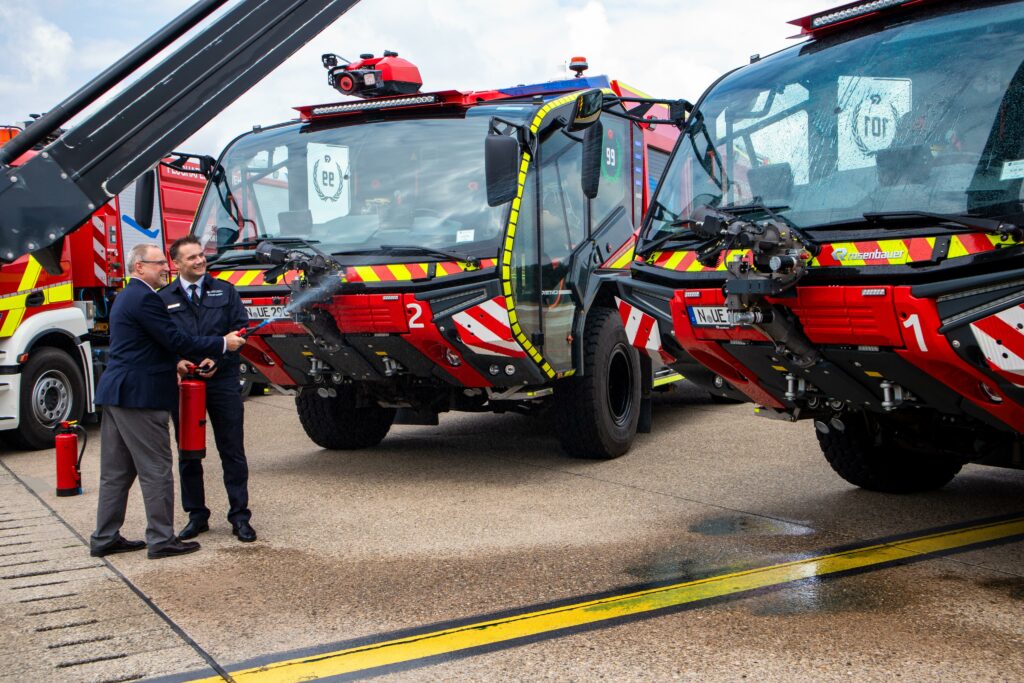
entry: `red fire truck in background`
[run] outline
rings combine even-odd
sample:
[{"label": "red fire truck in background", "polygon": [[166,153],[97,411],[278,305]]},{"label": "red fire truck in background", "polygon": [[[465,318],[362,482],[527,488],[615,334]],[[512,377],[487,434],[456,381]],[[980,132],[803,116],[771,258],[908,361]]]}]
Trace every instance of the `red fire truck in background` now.
[{"label": "red fire truck in background", "polygon": [[[62,275],[49,275],[34,256],[23,256],[0,270],[0,435],[10,446],[32,450],[53,446],[55,426],[65,420],[79,420],[94,411],[93,389],[104,366],[108,340],[108,315],[113,298],[124,284],[124,257],[134,245],[145,241],[164,245],[187,234],[206,180],[194,167],[161,165],[147,180],[134,184],[95,212],[79,229],[69,234],[61,252]],[[152,193],[154,220],[140,223],[134,219],[136,192]],[[0,142],[7,142],[22,131],[18,126],[0,127]],[[18,166],[40,152],[36,150],[25,153],[14,165]]]}]

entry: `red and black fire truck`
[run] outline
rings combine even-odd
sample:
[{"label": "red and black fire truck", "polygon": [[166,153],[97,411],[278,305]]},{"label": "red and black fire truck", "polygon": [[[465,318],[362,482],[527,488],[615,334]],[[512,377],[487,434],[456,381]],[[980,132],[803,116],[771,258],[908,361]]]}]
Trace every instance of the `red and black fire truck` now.
[{"label": "red and black fire truck", "polygon": [[237,285],[253,320],[263,321],[242,352],[265,382],[295,393],[299,418],[313,442],[331,449],[367,448],[383,440],[393,423],[434,424],[445,411],[555,412],[563,449],[576,456],[606,458],[627,452],[639,425],[645,429],[655,374],[660,385],[680,377],[632,349],[614,303],[615,282],[628,274],[638,223],[676,136],[686,108],[674,102],[647,100],[614,79],[582,76],[586,60],[574,59],[575,79],[483,91],[421,93],[418,68],[393,52],[348,63],[335,55],[323,56],[331,86],[361,99],[298,108],[300,120],[249,132],[229,144],[198,213],[194,233],[205,245],[212,273]]},{"label": "red and black fire truck", "polygon": [[[109,340],[107,319],[112,301],[125,282],[123,258],[137,242],[166,244],[188,233],[206,180],[194,166],[174,167],[162,164],[142,184],[134,184],[95,211],[81,228],[71,233],[61,249],[61,274],[48,274],[35,257],[26,254],[3,268],[0,272],[0,433],[13,447],[36,449],[53,446],[55,426],[64,421],[79,420],[96,409],[92,402],[94,384],[103,370]],[[137,191],[149,194],[152,219],[143,225],[135,220],[135,199]],[[0,128],[2,136],[12,140],[23,129],[13,126]],[[11,165],[16,169],[39,152],[31,149]]]},{"label": "red and black fire truck", "polygon": [[702,96],[677,144],[643,226],[631,279],[621,285],[622,313],[644,327],[637,344],[672,358],[671,366],[720,396],[754,402],[760,415],[814,422],[820,446],[833,469],[854,485],[884,491],[914,491],[943,486],[968,462],[1020,467],[1024,425],[1024,261],[1021,250],[1024,188],[1024,1],[876,0],[849,4],[795,21],[808,40],[724,75]]}]

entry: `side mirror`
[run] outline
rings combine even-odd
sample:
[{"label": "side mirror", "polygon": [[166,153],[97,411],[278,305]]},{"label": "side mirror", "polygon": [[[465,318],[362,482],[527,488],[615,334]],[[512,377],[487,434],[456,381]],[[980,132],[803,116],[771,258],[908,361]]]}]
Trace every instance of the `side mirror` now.
[{"label": "side mirror", "polygon": [[155,171],[148,170],[136,180],[135,191],[134,220],[142,229],[150,229],[152,224],[153,216],[155,188]]},{"label": "side mirror", "polygon": [[603,92],[596,88],[581,93],[577,96],[567,128],[567,132],[575,132],[585,129],[597,122],[601,116],[603,105]]},{"label": "side mirror", "polygon": [[582,190],[586,197],[593,199],[598,195],[603,153],[603,126],[599,121],[585,130],[583,141],[581,178]]},{"label": "side mirror", "polygon": [[514,199],[517,193],[520,158],[520,150],[518,140],[514,137],[505,135],[489,134],[485,140],[485,168],[487,199],[489,206],[495,207]]}]

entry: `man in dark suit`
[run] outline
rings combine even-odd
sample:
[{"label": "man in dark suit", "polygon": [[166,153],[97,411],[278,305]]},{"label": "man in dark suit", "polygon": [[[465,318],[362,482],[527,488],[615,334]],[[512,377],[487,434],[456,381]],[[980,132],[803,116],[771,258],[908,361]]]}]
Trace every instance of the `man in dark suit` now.
[{"label": "man in dark suit", "polygon": [[[227,517],[233,533],[241,542],[255,542],[257,535],[250,523],[251,515],[248,505],[248,467],[244,449],[243,428],[244,409],[240,388],[239,356],[229,352],[214,366],[213,360],[200,354],[185,354],[185,360],[179,362],[179,373],[183,370],[182,363],[192,363],[211,370],[199,373],[206,381],[206,405],[223,471],[223,479],[229,502]],[[188,236],[175,240],[168,252],[178,271],[178,278],[158,292],[179,331],[189,335],[222,335],[247,327],[248,314],[234,285],[207,275],[204,249],[195,237]],[[193,538],[209,529],[210,509],[206,506],[202,459],[179,459],[179,473],[182,505],[190,520],[178,535],[181,540]],[[177,428],[177,414],[173,416]]]},{"label": "man in dark suit", "polygon": [[[177,401],[176,361],[180,355],[193,354],[216,357],[239,348],[246,342],[238,334],[193,338],[177,330],[155,289],[167,282],[168,262],[159,246],[142,244],[134,246],[127,258],[126,270],[132,278],[115,300],[110,317],[111,341],[108,366],[98,382],[95,403],[104,407],[101,434],[101,468],[96,529],[90,539],[91,555],[98,557],[148,547],[148,557],[154,559],[192,552],[199,549],[199,544],[182,542],[173,533],[173,481],[168,424],[170,412]],[[129,541],[120,535],[130,488],[138,476],[147,515],[146,541]]]}]

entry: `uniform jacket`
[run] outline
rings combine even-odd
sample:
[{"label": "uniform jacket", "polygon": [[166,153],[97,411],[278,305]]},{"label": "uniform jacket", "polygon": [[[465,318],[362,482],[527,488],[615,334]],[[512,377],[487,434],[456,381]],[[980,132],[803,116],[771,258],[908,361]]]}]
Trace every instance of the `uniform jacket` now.
[{"label": "uniform jacket", "polygon": [[[248,325],[247,312],[235,287],[231,284],[205,274],[201,282],[202,293],[198,307],[190,302],[181,280],[177,279],[160,290],[159,294],[172,320],[181,331],[189,335],[225,335],[232,331],[237,332]],[[213,357],[218,363],[218,371],[207,382],[237,382],[239,378],[239,352],[229,352],[220,359]],[[209,356],[191,353],[181,356],[197,364]]]},{"label": "uniform jacket", "polygon": [[109,362],[99,381],[95,402],[100,405],[162,410],[172,410],[177,401],[176,363],[180,356],[192,354],[219,359],[224,348],[224,339],[219,336],[192,337],[177,328],[159,296],[143,281],[133,277],[115,299],[110,316],[110,331]]}]

